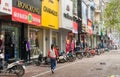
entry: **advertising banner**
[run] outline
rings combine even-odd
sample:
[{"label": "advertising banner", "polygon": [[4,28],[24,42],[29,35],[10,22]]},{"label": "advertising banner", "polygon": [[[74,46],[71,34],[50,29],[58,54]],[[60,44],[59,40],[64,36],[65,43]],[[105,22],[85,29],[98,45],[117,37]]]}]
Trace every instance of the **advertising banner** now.
[{"label": "advertising banner", "polygon": [[60,12],[61,16],[59,17],[61,22],[59,23],[63,23],[59,26],[62,28],[68,29],[71,30],[73,29],[73,2],[70,0],[60,0],[61,2],[60,8],[61,7],[60,9],[62,9]]},{"label": "advertising banner", "polygon": [[12,14],[12,20],[15,21],[21,22],[34,25],[39,26],[40,26],[41,22],[40,19],[40,15],[35,14],[21,9],[13,7],[12,11],[13,9]]},{"label": "advertising banner", "polygon": [[14,7],[24,10],[37,14],[41,15],[41,1],[43,0],[13,0],[13,7]]},{"label": "advertising banner", "polygon": [[0,12],[7,14],[10,14],[11,16],[12,12],[12,0],[0,0]]},{"label": "advertising banner", "polygon": [[78,23],[73,21],[73,27],[72,32],[74,33],[78,33]]},{"label": "advertising banner", "polygon": [[45,27],[51,28],[54,29],[58,29],[58,0],[43,0],[42,3],[42,11],[41,16],[42,14],[41,19],[42,17],[41,21],[42,19],[42,26]]},{"label": "advertising banner", "polygon": [[87,26],[87,6],[83,1],[82,3],[82,24],[83,24]]},{"label": "advertising banner", "polygon": [[92,22],[89,18],[88,21],[88,27],[87,32],[90,34],[92,34]]}]

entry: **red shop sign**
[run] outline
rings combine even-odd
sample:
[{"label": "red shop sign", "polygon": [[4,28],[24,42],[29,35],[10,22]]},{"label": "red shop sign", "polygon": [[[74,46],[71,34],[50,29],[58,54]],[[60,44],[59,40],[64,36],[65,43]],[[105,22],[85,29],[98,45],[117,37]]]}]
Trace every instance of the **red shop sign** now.
[{"label": "red shop sign", "polygon": [[86,31],[90,34],[94,33],[92,31],[92,21],[88,19],[88,31]]},{"label": "red shop sign", "polygon": [[22,10],[18,8],[12,7],[12,19],[13,21],[17,21],[20,22],[34,25],[38,26],[42,25],[41,24],[40,18],[41,20],[40,15],[34,14],[30,12],[23,10]]},{"label": "red shop sign", "polygon": [[88,26],[92,26],[92,21],[88,19]]}]

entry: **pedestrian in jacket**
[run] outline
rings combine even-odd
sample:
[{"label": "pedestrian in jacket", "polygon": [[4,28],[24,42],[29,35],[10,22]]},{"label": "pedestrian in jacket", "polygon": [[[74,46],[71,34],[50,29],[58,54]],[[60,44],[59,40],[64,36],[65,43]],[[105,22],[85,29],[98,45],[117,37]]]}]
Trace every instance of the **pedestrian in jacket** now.
[{"label": "pedestrian in jacket", "polygon": [[48,56],[50,59],[51,68],[52,74],[54,74],[54,70],[56,67],[56,59],[58,56],[58,54],[54,44],[53,45],[52,43],[51,48],[48,52]]}]

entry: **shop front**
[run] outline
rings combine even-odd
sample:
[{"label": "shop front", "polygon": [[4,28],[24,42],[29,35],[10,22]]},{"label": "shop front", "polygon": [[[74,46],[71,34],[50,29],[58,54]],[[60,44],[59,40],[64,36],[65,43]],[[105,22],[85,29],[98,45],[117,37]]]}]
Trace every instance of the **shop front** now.
[{"label": "shop front", "polygon": [[5,55],[4,56],[5,60],[9,60],[7,59],[12,58],[18,59],[19,58],[20,44],[20,37],[19,39],[20,33],[21,33],[19,29],[21,28],[20,25],[21,24],[17,24],[13,22],[8,22],[2,21],[0,26],[1,28],[0,32],[0,36],[3,42],[4,52]]},{"label": "shop front", "polygon": [[89,39],[90,45],[90,47],[94,47],[94,41],[95,43],[94,37],[95,39],[94,35],[91,34],[93,34],[92,29],[92,20],[88,19],[87,21],[88,23],[88,27],[87,32],[89,36],[90,40]]},{"label": "shop front", "polygon": [[14,22],[11,21],[12,9],[12,0],[0,0],[0,41],[2,41],[0,46],[2,51],[4,54],[4,59],[7,60],[10,58],[15,58],[15,59],[19,58],[19,50],[20,50],[19,46],[20,46],[19,42],[20,38],[19,40],[20,32],[19,28],[20,30],[20,24],[18,24]]},{"label": "shop front", "polygon": [[28,30],[28,37],[30,41],[31,47],[31,58],[37,58],[40,53],[43,53],[43,29],[35,27],[29,27]]},{"label": "shop front", "polygon": [[[60,27],[59,32],[59,39],[60,37],[59,41],[60,43],[59,42],[60,46],[60,50],[62,50],[66,51],[66,47],[67,41],[71,41],[71,37],[69,35],[70,31],[71,33],[73,29],[73,2],[70,0],[60,0],[59,3],[60,4],[59,9],[60,7],[59,14],[60,14],[59,19],[59,29]],[[75,33],[75,30],[74,31]]]},{"label": "shop front", "polygon": [[48,55],[47,54],[47,52],[50,48],[51,44],[55,44],[58,45],[58,0],[43,0],[42,3],[42,9],[41,16],[42,20],[41,18],[42,22],[42,24],[41,25],[43,29],[43,37],[44,47],[43,45],[44,49],[43,47],[44,56]]},{"label": "shop front", "polygon": [[41,2],[40,0],[36,0],[36,2],[33,1],[35,0],[15,0],[14,2],[13,0],[12,15],[12,21],[17,22],[15,23],[20,23],[21,29],[19,29],[21,32],[21,36],[19,36],[21,40],[20,43],[20,58],[24,60],[28,59],[28,54],[26,48],[25,42],[29,42],[30,44],[30,55],[31,59],[33,58],[37,58],[39,54],[43,51],[43,31],[41,27],[40,28],[41,24]]}]

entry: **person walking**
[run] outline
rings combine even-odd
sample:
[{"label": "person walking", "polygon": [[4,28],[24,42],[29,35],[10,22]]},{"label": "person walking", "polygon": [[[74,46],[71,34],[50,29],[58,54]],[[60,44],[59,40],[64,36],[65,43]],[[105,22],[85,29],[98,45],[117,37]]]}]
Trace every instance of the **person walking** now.
[{"label": "person walking", "polygon": [[56,67],[56,59],[58,56],[58,54],[54,44],[53,45],[52,43],[51,48],[48,52],[48,56],[50,59],[51,68],[52,74],[54,74],[54,70]]}]

